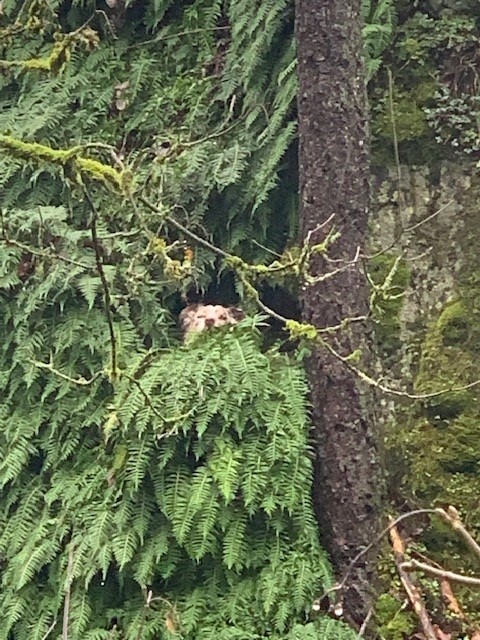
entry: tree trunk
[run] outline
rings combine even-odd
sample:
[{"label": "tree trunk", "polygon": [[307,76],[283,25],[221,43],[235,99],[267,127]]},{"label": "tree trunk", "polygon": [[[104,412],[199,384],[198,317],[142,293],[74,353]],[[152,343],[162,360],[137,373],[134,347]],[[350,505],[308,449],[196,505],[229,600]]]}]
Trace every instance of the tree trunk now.
[{"label": "tree trunk", "polygon": [[[369,158],[366,96],[362,60],[361,22],[359,14],[360,0],[296,0],[296,32],[298,47],[300,164],[301,238],[334,214],[333,225],[342,234],[329,251],[328,260],[321,258],[313,265],[316,274],[327,272],[352,260],[358,248],[363,249],[367,232],[369,193]],[[372,541],[379,528],[381,508],[382,474],[378,453],[378,443],[369,414],[373,398],[352,372],[324,349],[319,348],[308,361],[308,372],[311,389],[316,453],[314,503],[325,546],[330,553],[338,578],[343,575],[356,553]],[[303,319],[319,327],[336,325],[346,318],[365,314],[368,307],[368,286],[361,267],[357,263],[328,280],[307,287],[302,295]],[[356,565],[343,595],[345,618],[358,624],[364,619],[371,601],[375,571],[367,556]],[[331,344],[345,356],[361,346],[365,355],[365,325],[355,323],[331,340]],[[314,232],[313,241],[321,241],[328,230],[328,226]]]}]

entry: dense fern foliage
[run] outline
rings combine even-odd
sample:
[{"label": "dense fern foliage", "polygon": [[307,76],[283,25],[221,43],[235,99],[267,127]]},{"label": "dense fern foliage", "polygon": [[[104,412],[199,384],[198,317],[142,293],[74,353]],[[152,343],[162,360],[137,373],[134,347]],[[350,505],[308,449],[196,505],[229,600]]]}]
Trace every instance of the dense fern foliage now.
[{"label": "dense fern foliage", "polygon": [[23,327],[15,328],[7,316],[2,320],[3,365],[12,371],[3,375],[2,430],[2,522],[0,542],[3,557],[1,638],[42,638],[52,623],[63,618],[67,591],[70,638],[161,638],[175,632],[186,638],[222,638],[303,637],[303,631],[287,632],[295,621],[303,621],[315,594],[330,583],[327,563],[319,544],[309,498],[311,467],[306,450],[305,385],[301,371],[279,353],[261,353],[258,331],[251,325],[201,336],[185,347],[145,352],[138,348],[118,382],[110,387],[100,379],[82,387],[29,363],[28,349],[42,336],[46,344],[61,344],[65,373],[71,363],[101,361],[106,335],[102,315],[83,309],[83,318],[72,312],[38,326],[28,347],[22,344]]},{"label": "dense fern foliage", "polygon": [[[331,585],[329,566],[319,542],[310,502],[311,466],[307,441],[308,426],[305,383],[301,367],[276,348],[264,349],[256,317],[245,320],[240,326],[201,334],[182,346],[174,325],[183,296],[213,288],[230,263],[192,240],[191,232],[249,260],[263,261],[267,246],[279,250],[295,231],[295,189],[277,178],[290,161],[287,151],[294,137],[295,55],[292,39],[292,3],[279,1],[218,0],[127,2],[4,1],[0,18],[0,388],[0,555],[1,559],[0,640],[44,640],[50,637],[72,640],[190,638],[349,638],[351,631],[328,618],[309,620],[312,600]],[[112,189],[122,175],[129,189]]]},{"label": "dense fern foliage", "polygon": [[[352,632],[329,618],[309,619],[312,600],[332,584],[329,566],[319,542],[310,502],[311,470],[305,383],[300,365],[274,347],[265,350],[256,318],[245,320],[240,326],[204,334],[182,346],[174,322],[183,302],[203,293],[221,302],[244,296],[245,280],[235,278],[230,252],[252,263],[267,263],[296,236],[295,103],[297,85],[292,0],[111,0],[3,0],[0,13],[0,525],[0,640],[67,640],[188,638],[349,638]],[[392,1],[364,2],[366,56],[370,78],[377,70],[395,18]]]}]

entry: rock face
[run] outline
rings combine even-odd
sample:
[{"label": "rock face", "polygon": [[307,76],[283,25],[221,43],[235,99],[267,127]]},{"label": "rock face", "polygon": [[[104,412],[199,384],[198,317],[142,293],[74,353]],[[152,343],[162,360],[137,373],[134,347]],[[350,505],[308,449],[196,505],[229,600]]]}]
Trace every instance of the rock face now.
[{"label": "rock face", "polygon": [[380,284],[389,273],[393,284],[392,294],[404,293],[402,297],[379,302],[375,314],[375,332],[379,353],[378,373],[390,381],[390,386],[420,395],[446,390],[441,394],[417,400],[385,398],[381,410],[385,432],[387,463],[391,471],[392,498],[406,498],[414,505],[429,507],[441,503],[453,504],[468,517],[475,534],[480,534],[480,385],[475,384],[480,378],[480,173],[474,165],[445,164],[437,169],[403,167],[375,177],[375,201],[370,220],[372,253],[385,252],[371,260],[372,280]]},{"label": "rock face", "polygon": [[[371,217],[371,244],[373,252],[388,248],[394,243],[393,251],[402,253],[411,274],[411,285],[407,290],[401,312],[404,328],[413,323],[427,319],[433,312],[441,310],[447,301],[455,297],[460,274],[465,268],[465,239],[471,245],[471,239],[465,237],[471,215],[470,209],[474,207],[480,190],[479,176],[474,176],[474,169],[446,163],[436,173],[424,167],[416,168],[402,167],[400,181],[394,170],[387,175],[375,177],[374,193],[375,201],[374,211]],[[477,218],[480,224],[480,211]]]}]

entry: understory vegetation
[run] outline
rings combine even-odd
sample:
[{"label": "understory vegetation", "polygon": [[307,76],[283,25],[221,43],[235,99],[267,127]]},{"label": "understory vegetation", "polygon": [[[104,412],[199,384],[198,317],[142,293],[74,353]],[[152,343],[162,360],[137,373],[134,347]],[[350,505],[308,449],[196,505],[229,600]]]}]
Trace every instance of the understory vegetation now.
[{"label": "understory vegetation", "polygon": [[[295,59],[290,2],[266,2],[258,12],[247,2],[197,1],[193,3],[134,3],[94,12],[93,3],[5,2],[1,35],[0,124],[2,217],[0,258],[1,310],[1,532],[2,574],[0,637],[11,640],[39,640],[49,636],[87,640],[106,638],[269,638],[353,637],[349,628],[328,618],[311,619],[312,600],[333,585],[329,563],[320,544],[310,498],[311,476],[305,378],[299,362],[276,346],[264,347],[258,317],[181,344],[175,318],[182,306],[200,296],[227,303],[244,296],[248,278],[233,277],[230,253],[260,264],[272,261],[264,246],[280,251],[296,231],[295,187],[277,177],[295,157],[287,152],[294,139]],[[223,255],[191,240],[196,236],[221,247]]]},{"label": "understory vegetation", "polygon": [[[236,638],[304,640],[357,637],[350,628],[329,616],[312,614],[312,602],[333,586],[332,570],[321,544],[311,502],[312,467],[309,443],[309,410],[302,358],[309,349],[296,350],[283,334],[267,328],[257,306],[259,291],[272,297],[272,307],[290,318],[298,285],[297,248],[296,66],[292,2],[284,0],[117,1],[4,0],[0,13],[0,369],[0,640],[120,640]],[[363,2],[366,67],[371,96],[375,158],[393,162],[394,138],[408,158],[419,149],[439,157],[478,157],[477,135],[479,38],[474,11],[437,15],[426,6],[414,12],[401,1]],[[176,323],[181,307],[201,299],[225,304],[240,303],[250,316],[236,327],[225,327],[182,343]],[[465,332],[443,316],[429,335],[421,366],[439,368],[437,349],[444,349],[446,329]],[[387,301],[377,334],[387,350],[395,347],[398,303]],[[465,473],[478,472],[478,451],[458,442],[459,463]],[[477,417],[466,395],[461,406],[465,439],[473,434]],[[459,507],[473,503],[478,478],[453,493]],[[384,640],[410,632],[411,620],[391,634],[378,614]],[[431,501],[452,491],[441,481],[442,494],[428,486],[423,497]],[[402,603],[382,600],[387,616]],[[477,334],[469,334],[474,369]],[[424,479],[421,462],[412,454],[410,461]],[[398,286],[406,287],[409,273],[401,271]],[[393,70],[394,85],[388,83],[387,63]],[[396,130],[389,115],[393,106]]]}]

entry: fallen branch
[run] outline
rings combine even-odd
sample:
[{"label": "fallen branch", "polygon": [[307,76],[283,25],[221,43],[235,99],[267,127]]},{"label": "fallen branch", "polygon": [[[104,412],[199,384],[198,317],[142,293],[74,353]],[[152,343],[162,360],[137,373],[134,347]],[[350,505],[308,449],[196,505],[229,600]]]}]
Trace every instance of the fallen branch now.
[{"label": "fallen branch", "polygon": [[390,538],[392,543],[395,562],[400,579],[403,586],[413,608],[419,620],[426,638],[429,640],[438,640],[427,611],[422,599],[421,592],[404,568],[405,562],[404,560],[405,546],[396,526],[391,519]]},{"label": "fallen branch", "polygon": [[453,506],[449,506],[447,511],[441,508],[431,509],[417,509],[401,515],[394,519],[389,518],[389,524],[375,537],[371,543],[357,553],[348,567],[341,581],[324,591],[320,597],[316,598],[312,606],[315,611],[321,608],[320,603],[331,593],[343,591],[357,562],[374,547],[379,544],[386,534],[387,534],[401,522],[415,516],[422,515],[439,515],[450,523],[453,528],[460,533],[475,552],[480,552],[480,547],[467,531],[461,522],[458,512]]},{"label": "fallen branch", "polygon": [[442,578],[440,582],[441,592],[442,597],[445,602],[449,610],[461,619],[463,620],[467,619],[455,596],[451,587],[450,582],[446,578]]},{"label": "fallen branch", "polygon": [[454,530],[458,532],[476,556],[480,558],[480,546],[473,538],[466,529],[461,520],[458,512],[453,506],[449,506],[447,510],[440,508],[435,509],[435,512],[447,521],[451,525]]},{"label": "fallen branch", "polygon": [[419,569],[428,574],[437,578],[438,578],[461,583],[480,587],[480,578],[476,578],[459,574],[442,569],[437,568],[425,563],[412,559],[401,563],[401,567],[404,571],[409,572]]}]

